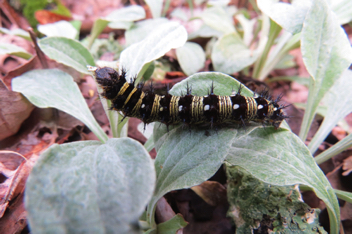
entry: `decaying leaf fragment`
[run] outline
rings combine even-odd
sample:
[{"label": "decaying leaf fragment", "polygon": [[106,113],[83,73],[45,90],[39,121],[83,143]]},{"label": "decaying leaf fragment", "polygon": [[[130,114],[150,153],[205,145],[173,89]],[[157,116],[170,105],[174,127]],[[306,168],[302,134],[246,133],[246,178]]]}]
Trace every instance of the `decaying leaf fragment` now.
[{"label": "decaying leaf fragment", "polygon": [[16,133],[19,129],[22,123],[30,114],[34,107],[26,98],[19,93],[14,92],[7,89],[4,83],[0,79],[0,136],[0,140],[4,139]]}]

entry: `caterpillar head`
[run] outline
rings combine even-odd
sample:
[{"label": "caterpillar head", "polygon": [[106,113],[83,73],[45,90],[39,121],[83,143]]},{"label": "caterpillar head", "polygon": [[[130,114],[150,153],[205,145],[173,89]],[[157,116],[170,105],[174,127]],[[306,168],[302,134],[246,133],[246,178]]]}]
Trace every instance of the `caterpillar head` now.
[{"label": "caterpillar head", "polygon": [[115,69],[108,67],[103,67],[101,68],[97,68],[95,71],[95,75],[97,83],[99,84],[104,91],[102,94],[106,99],[112,99],[115,97],[122,86],[126,81],[126,72],[123,68],[120,76],[117,71]]},{"label": "caterpillar head", "polygon": [[115,85],[120,82],[124,83],[126,82],[125,78],[126,72],[123,70],[121,75],[119,76],[118,72],[114,69],[109,67],[105,67],[101,68],[97,68],[95,71],[96,79],[98,84],[104,87]]}]

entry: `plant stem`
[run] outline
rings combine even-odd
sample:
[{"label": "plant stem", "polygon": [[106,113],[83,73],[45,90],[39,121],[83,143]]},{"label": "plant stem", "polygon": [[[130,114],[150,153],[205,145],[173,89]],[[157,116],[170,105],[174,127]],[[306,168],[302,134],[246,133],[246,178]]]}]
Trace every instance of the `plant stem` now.
[{"label": "plant stem", "polygon": [[282,28],[275,22],[270,19],[270,27],[268,39],[265,47],[261,55],[255,64],[253,74],[253,78],[257,79],[259,78],[262,71],[266,62],[267,58],[272,46],[273,46],[277,37],[281,31]]},{"label": "plant stem", "polygon": [[352,134],[349,134],[349,135],[337,143],[333,146],[323,152],[316,157],[315,158],[316,163],[319,164],[320,164],[326,161],[336,155],[352,146]]},{"label": "plant stem", "polygon": [[304,142],[306,140],[310,127],[315,115],[316,108],[315,107],[313,111],[314,100],[315,102],[315,96],[312,95],[315,94],[316,94],[315,89],[316,85],[315,84],[315,80],[314,80],[311,78],[310,78],[308,99],[305,112],[301,126],[300,132],[299,135],[300,139]]},{"label": "plant stem", "polygon": [[300,45],[300,34],[297,34],[293,36],[289,33],[284,33],[286,34],[282,35],[278,44],[274,51],[270,54],[269,58],[267,59],[259,77],[257,78],[261,81],[263,81],[274,68],[279,61],[290,51],[299,47]]}]

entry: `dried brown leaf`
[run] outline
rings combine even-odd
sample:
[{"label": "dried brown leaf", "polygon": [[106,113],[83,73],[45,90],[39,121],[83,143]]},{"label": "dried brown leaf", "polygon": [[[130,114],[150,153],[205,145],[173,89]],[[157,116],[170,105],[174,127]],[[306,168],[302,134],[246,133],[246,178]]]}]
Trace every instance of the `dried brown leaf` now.
[{"label": "dried brown leaf", "polygon": [[35,13],[35,17],[40,24],[45,24],[54,23],[63,20],[68,21],[72,20],[72,17],[70,17],[62,15],[52,12],[48,10],[37,10]]},{"label": "dried brown leaf", "polygon": [[37,56],[35,55],[27,62],[20,66],[15,68],[16,69],[11,70],[3,77],[3,81],[6,85],[8,89],[11,89],[11,82],[12,78],[19,76],[28,71],[35,69],[41,68],[41,65],[39,61]]},{"label": "dried brown leaf", "polygon": [[[3,179],[4,179],[0,185],[0,198],[1,196],[0,205],[0,218],[3,216],[6,209],[10,200],[14,197],[16,189],[23,176],[25,171],[24,166],[26,163],[26,159],[21,155],[15,152],[7,151],[0,151],[0,172]],[[23,191],[24,187],[20,190]]]},{"label": "dried brown leaf", "polygon": [[6,179],[0,185],[0,218],[0,233],[20,233],[27,226],[27,214],[24,206],[23,199],[25,184],[29,174],[35,162],[38,158],[40,152],[48,147],[48,144],[38,144],[26,158],[18,153],[11,151],[0,151],[0,166],[1,164],[0,172]]},{"label": "dried brown leaf", "polygon": [[352,171],[352,156],[351,156],[347,158],[343,161],[342,168],[345,171],[341,174],[344,176],[348,176]]},{"label": "dried brown leaf", "polygon": [[210,205],[215,206],[216,206],[225,202],[223,201],[227,201],[226,190],[226,188],[221,184],[215,181],[206,181],[201,184],[190,188],[207,203]]},{"label": "dried brown leaf", "polygon": [[1,80],[0,83],[0,140],[1,140],[16,133],[19,129],[22,123],[30,114],[34,107],[28,100],[19,93],[13,92],[8,90],[5,85]]}]

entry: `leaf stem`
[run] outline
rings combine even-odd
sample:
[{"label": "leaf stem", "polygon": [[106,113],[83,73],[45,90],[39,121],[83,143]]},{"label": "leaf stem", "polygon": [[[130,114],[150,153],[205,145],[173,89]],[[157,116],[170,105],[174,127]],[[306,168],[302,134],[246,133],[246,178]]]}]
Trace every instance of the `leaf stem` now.
[{"label": "leaf stem", "polygon": [[282,28],[274,21],[273,22],[270,18],[270,27],[268,39],[264,49],[259,58],[255,64],[253,74],[253,78],[258,79],[260,76],[264,67],[266,61],[269,53],[271,49],[274,44],[277,37],[281,31]]},{"label": "leaf stem", "polygon": [[336,155],[347,149],[352,146],[352,134],[349,134],[349,135],[337,143],[333,146],[323,152],[316,157],[315,158],[316,163],[319,164],[320,164],[326,161]]},{"label": "leaf stem", "polygon": [[307,103],[306,107],[305,112],[301,126],[301,128],[299,134],[300,139],[304,142],[306,140],[310,127],[315,115],[316,108],[313,108],[314,102],[315,102],[316,94],[317,93],[315,90],[316,85],[315,84],[315,79],[314,81],[312,77],[310,78],[309,87],[309,91]]},{"label": "leaf stem", "polygon": [[299,47],[300,45],[300,34],[297,34],[293,36],[289,33],[284,33],[286,34],[282,35],[275,50],[271,53],[268,59],[267,59],[258,79],[262,82],[274,68],[279,61],[290,51]]}]

